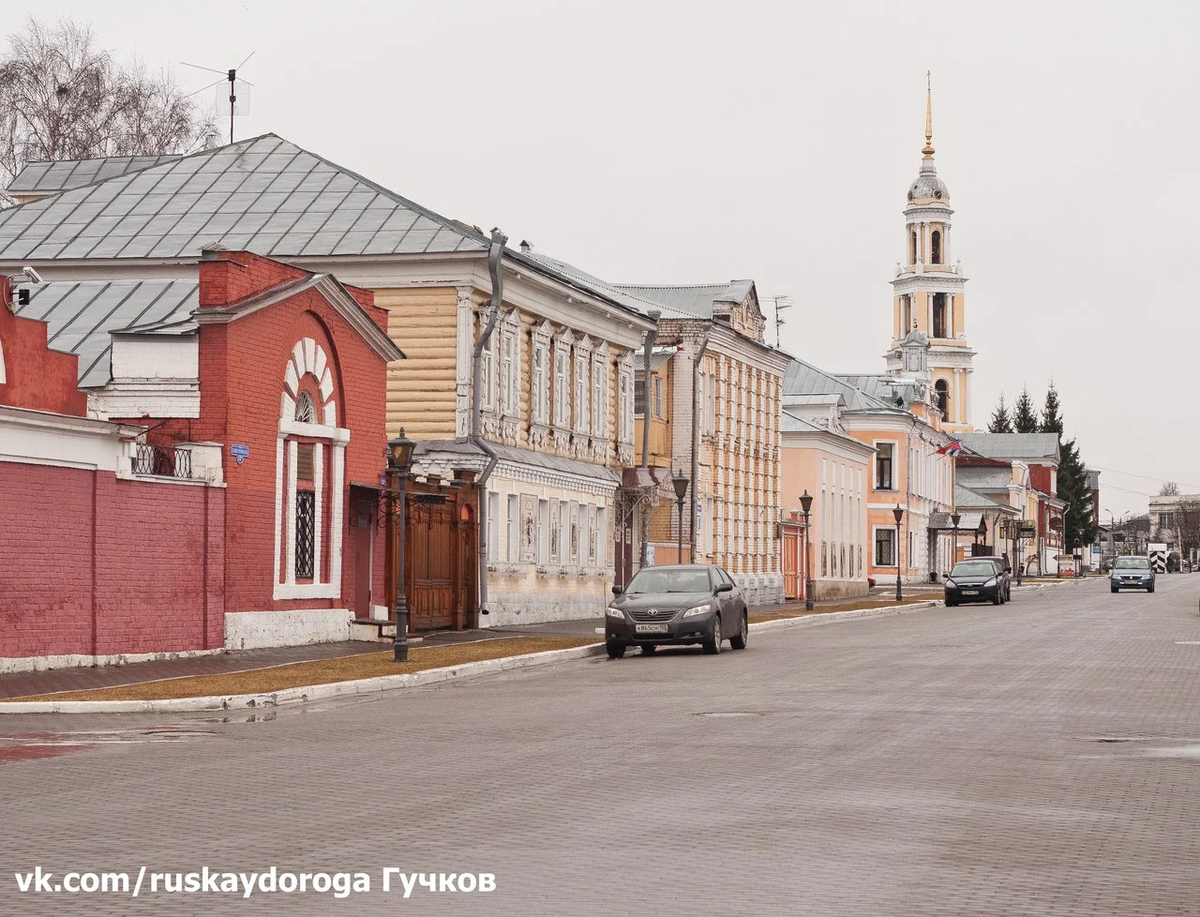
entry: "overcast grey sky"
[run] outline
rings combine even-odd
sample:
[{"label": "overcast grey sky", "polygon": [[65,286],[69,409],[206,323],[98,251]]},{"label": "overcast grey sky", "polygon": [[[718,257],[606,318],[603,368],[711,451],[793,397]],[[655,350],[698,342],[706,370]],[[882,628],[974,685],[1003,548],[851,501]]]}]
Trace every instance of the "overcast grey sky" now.
[{"label": "overcast grey sky", "polygon": [[891,331],[890,279],[902,255],[905,190],[917,172],[923,138],[925,70],[934,71],[934,147],[956,211],[954,249],[967,275],[967,335],[976,350],[973,422],[983,428],[1001,390],[1011,401],[1026,384],[1039,406],[1051,376],[1059,388],[1067,427],[1090,466],[1102,469],[1102,507],[1140,512],[1165,478],[1200,493],[1200,320],[1190,268],[1199,241],[1200,56],[1188,54],[1200,17],[1190,3],[814,3],[504,0],[177,3],[91,0],[8,0],[7,27],[30,15],[88,20],[106,48],[175,70],[184,86],[200,89],[211,75],[177,65],[185,61],[223,70],[255,52],[242,74],[253,82],[249,113],[236,121],[237,138],[273,131],[450,217],[505,232],[612,281],[674,283],[754,278],[761,295],[790,294],[796,302],[783,333],[783,347],[834,372],[880,372]]}]

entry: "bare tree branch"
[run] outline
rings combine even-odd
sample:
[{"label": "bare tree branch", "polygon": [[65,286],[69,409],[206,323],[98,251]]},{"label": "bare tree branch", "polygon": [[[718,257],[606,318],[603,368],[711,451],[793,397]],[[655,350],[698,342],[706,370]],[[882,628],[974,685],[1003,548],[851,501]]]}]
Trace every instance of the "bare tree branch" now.
[{"label": "bare tree branch", "polygon": [[208,132],[213,122],[178,87],[169,73],[151,75],[138,61],[122,67],[106,50],[98,48],[91,28],[63,18],[51,26],[30,18],[23,32],[10,35],[8,52],[0,60],[0,183],[6,187],[26,163],[35,161],[186,152]]}]

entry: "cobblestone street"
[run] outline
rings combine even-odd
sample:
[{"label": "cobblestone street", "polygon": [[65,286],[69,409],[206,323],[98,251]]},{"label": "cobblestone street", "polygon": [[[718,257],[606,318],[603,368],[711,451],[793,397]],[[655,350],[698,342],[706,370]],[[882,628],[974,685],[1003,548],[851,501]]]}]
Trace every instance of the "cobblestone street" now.
[{"label": "cobblestone street", "polygon": [[[0,717],[0,914],[64,914],[847,915],[1196,915],[1200,906],[1200,576],[1162,576],[1156,593],[1109,594],[1105,580],[1018,591],[1005,607],[969,606],[752,634],[749,650],[710,657],[693,648],[613,661],[597,658],[502,676],[246,717],[116,716]],[[366,872],[372,889],[337,900],[330,893],[150,894],[19,892],[13,874],[43,871],[223,871]],[[409,873],[494,873],[498,888],[488,893],[381,890],[385,866]]]}]

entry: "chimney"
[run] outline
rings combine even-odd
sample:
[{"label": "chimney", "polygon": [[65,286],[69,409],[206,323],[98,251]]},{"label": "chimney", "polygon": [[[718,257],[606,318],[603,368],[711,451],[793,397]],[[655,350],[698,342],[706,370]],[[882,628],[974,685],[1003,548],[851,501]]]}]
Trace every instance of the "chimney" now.
[{"label": "chimney", "polygon": [[532,251],[533,247],[532,243],[527,240],[522,240],[519,245],[520,249],[523,253],[528,254]]}]

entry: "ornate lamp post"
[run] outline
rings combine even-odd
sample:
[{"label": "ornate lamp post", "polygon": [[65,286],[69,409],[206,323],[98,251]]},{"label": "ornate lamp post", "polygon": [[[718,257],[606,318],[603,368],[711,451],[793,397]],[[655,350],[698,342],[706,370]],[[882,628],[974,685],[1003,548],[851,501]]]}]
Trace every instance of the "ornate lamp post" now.
[{"label": "ornate lamp post", "polygon": [[389,486],[388,501],[389,523],[393,529],[398,558],[395,576],[395,593],[392,598],[396,629],[394,641],[394,662],[408,661],[408,611],[405,593],[404,576],[404,555],[406,527],[405,498],[406,483],[412,466],[414,442],[408,439],[401,428],[398,436],[388,442],[388,470]]},{"label": "ornate lamp post", "polygon": [[951,570],[957,561],[958,543],[958,529],[961,519],[961,514],[956,512],[950,516],[953,527],[953,544],[952,549]]},{"label": "ornate lamp post", "polygon": [[902,591],[901,568],[900,564],[901,554],[900,546],[901,542],[901,522],[905,511],[897,504],[893,510],[893,513],[896,524],[896,547],[895,556],[897,568],[896,585],[896,601],[902,601]]},{"label": "ornate lamp post", "polygon": [[811,611],[814,607],[814,584],[812,576],[812,563],[810,519],[810,513],[813,497],[805,490],[800,500],[805,522],[805,609]]},{"label": "ornate lamp post", "polygon": [[1076,577],[1082,576],[1082,562],[1083,548],[1080,541],[1077,539],[1073,546],[1072,551],[1074,558],[1075,573]]},{"label": "ornate lamp post", "polygon": [[684,501],[690,483],[688,478],[679,469],[671,480],[677,497],[679,526],[678,543],[678,563],[683,564],[683,513]]}]

